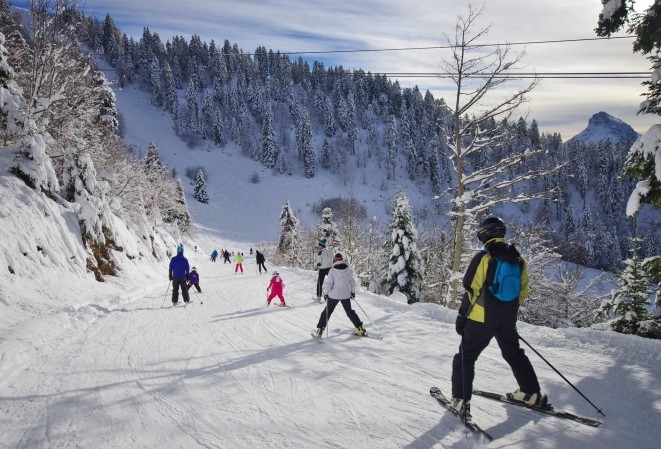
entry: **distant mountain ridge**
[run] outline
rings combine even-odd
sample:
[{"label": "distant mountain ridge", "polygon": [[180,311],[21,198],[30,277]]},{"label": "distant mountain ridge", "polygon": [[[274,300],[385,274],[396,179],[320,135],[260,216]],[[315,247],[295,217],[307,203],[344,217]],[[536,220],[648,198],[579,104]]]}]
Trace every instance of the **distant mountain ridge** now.
[{"label": "distant mountain ridge", "polygon": [[633,143],[640,135],[629,125],[623,121],[605,112],[602,111],[595,114],[589,119],[588,126],[570,140],[578,139],[584,142],[596,143],[605,140],[610,140],[615,143],[620,142],[627,143]]}]

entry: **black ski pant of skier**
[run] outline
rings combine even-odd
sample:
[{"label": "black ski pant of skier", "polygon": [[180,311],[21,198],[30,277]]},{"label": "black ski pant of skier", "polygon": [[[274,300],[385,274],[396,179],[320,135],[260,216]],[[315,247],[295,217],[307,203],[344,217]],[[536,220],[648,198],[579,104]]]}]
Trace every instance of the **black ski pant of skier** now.
[{"label": "black ski pant of skier", "polygon": [[183,299],[187,304],[190,300],[188,291],[187,282],[185,278],[174,278],[172,281],[173,288],[172,297],[172,303],[175,304],[178,302],[179,288],[181,288]]},{"label": "black ski pant of skier", "polygon": [[459,351],[454,357],[453,361],[452,382],[452,397],[461,399],[470,400],[472,395],[473,382],[475,374],[475,363],[481,353],[488,345],[491,339],[495,336],[503,357],[510,366],[521,391],[527,393],[535,393],[540,391],[540,386],[535,371],[520,345],[516,327],[516,323],[505,323],[490,324],[480,323],[469,319],[465,326]]},{"label": "black ski pant of skier", "polygon": [[187,286],[189,290],[191,287],[195,287],[198,293],[201,293],[201,286],[200,288],[199,284],[188,284]]},{"label": "black ski pant of skier", "polygon": [[362,327],[363,324],[357,314],[352,308],[350,299],[339,300],[330,298],[326,301],[326,306],[319,319],[317,327],[325,329],[327,325],[327,321],[331,316],[338,303],[341,303],[344,309],[347,316],[351,321],[355,327]]},{"label": "black ski pant of skier", "polygon": [[330,271],[330,266],[329,268],[319,269],[318,272],[317,292],[317,298],[321,298],[323,292],[322,291],[323,283],[326,276]]},{"label": "black ski pant of skier", "polygon": [[264,262],[259,262],[258,265],[260,275],[263,267],[265,273],[269,273],[268,272],[265,266]]}]

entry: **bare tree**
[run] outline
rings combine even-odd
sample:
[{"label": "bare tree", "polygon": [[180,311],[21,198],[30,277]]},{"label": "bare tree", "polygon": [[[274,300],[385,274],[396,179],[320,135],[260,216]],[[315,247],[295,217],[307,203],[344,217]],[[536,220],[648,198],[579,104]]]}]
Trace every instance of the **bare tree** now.
[{"label": "bare tree", "polygon": [[485,53],[485,46],[480,46],[480,40],[488,34],[489,26],[474,33],[476,22],[485,8],[476,9],[469,7],[468,16],[458,18],[453,38],[444,35],[452,49],[452,58],[444,62],[444,74],[451,79],[456,87],[452,129],[448,133],[448,143],[457,175],[453,198],[454,236],[454,246],[451,264],[451,285],[445,303],[451,307],[458,307],[460,275],[464,250],[465,233],[475,221],[479,213],[500,204],[530,200],[531,196],[514,190],[513,186],[521,181],[542,175],[538,170],[512,176],[515,167],[519,166],[524,159],[538,153],[530,150],[504,156],[497,160],[492,160],[494,151],[507,139],[507,120],[527,100],[527,96],[540,82],[536,78],[499,98],[495,98],[504,83],[521,80],[511,76],[512,70],[520,67],[524,53],[510,55],[510,45],[496,45],[492,51]]}]

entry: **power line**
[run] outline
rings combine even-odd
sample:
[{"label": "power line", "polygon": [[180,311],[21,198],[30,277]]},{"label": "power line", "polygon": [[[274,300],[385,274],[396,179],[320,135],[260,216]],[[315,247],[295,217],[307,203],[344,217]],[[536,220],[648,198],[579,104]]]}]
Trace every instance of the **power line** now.
[{"label": "power line", "polygon": [[[319,54],[352,53],[380,52],[399,51],[429,50],[446,49],[460,47],[457,45],[446,45],[444,46],[410,47],[394,48],[368,49],[338,50],[316,51],[302,51],[288,52],[280,51],[280,55],[296,55]],[[621,39],[632,39],[636,37],[632,36],[614,36],[612,37],[599,37],[589,38],[567,39],[554,40],[532,41],[511,42],[503,43],[494,43],[478,44],[466,46],[466,48],[475,48],[499,46],[530,45],[543,44],[581,42],[590,41],[610,40]],[[248,53],[248,55],[253,57],[254,53]]]}]

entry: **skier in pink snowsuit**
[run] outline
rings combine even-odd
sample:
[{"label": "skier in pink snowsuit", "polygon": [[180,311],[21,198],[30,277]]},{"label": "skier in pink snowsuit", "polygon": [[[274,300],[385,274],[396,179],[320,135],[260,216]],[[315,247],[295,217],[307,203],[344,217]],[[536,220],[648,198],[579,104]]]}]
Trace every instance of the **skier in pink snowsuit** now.
[{"label": "skier in pink snowsuit", "polygon": [[284,282],[280,277],[278,271],[274,272],[269,285],[267,288],[267,293],[270,289],[270,294],[267,298],[267,306],[271,304],[272,299],[277,296],[281,300],[280,306],[286,306],[285,300],[283,294],[283,290],[285,286]]}]

